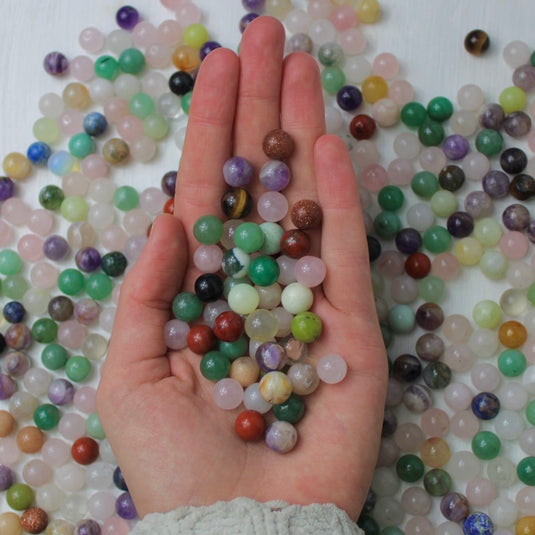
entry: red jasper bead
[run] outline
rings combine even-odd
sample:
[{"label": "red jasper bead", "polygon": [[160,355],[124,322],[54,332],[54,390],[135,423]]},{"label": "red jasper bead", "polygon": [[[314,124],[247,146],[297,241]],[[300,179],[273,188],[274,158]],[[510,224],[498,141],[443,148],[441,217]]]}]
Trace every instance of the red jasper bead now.
[{"label": "red jasper bead", "polygon": [[247,441],[257,441],[263,438],[266,428],[266,423],[262,414],[254,410],[245,410],[238,415],[235,421],[235,431],[242,440]]},{"label": "red jasper bead", "polygon": [[415,279],[420,279],[426,277],[430,273],[431,267],[431,261],[426,254],[417,252],[412,254],[407,257],[405,264],[405,270],[407,274],[411,277]]},{"label": "red jasper bead", "polygon": [[371,138],[375,132],[376,128],[376,124],[373,118],[368,115],[364,114],[359,114],[354,116],[349,125],[349,129],[352,136],[358,140],[362,140]]},{"label": "red jasper bead", "polygon": [[173,215],[174,213],[174,198],[169,198],[164,205],[163,211],[165,213]]},{"label": "red jasper bead", "polygon": [[281,248],[281,254],[285,255],[291,258],[298,259],[308,254],[311,247],[311,239],[305,231],[298,229],[290,229],[283,234],[280,244]]},{"label": "red jasper bead", "polygon": [[190,350],[197,354],[205,354],[214,348],[216,343],[216,339],[210,327],[206,325],[193,325],[187,335],[187,343]]},{"label": "red jasper bead", "polygon": [[233,342],[239,339],[243,333],[244,329],[244,320],[240,315],[232,311],[226,311],[221,313],[215,318],[213,326],[213,332],[218,339],[227,342]]},{"label": "red jasper bead", "polygon": [[97,442],[93,439],[89,437],[79,437],[73,444],[71,448],[71,455],[74,461],[85,466],[92,463],[99,457],[99,447]]}]

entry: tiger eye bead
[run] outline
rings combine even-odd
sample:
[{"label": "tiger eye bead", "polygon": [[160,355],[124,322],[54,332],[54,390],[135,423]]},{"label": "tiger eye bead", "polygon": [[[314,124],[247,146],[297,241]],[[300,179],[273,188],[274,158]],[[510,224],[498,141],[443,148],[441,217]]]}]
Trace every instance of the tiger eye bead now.
[{"label": "tiger eye bead", "polygon": [[293,139],[287,132],[281,129],[274,129],[266,135],[263,141],[263,150],[267,157],[274,160],[284,160],[290,158],[294,152],[295,146]]},{"label": "tiger eye bead", "polygon": [[234,187],[223,194],[221,201],[221,206],[222,210],[227,217],[233,219],[240,219],[245,217],[250,214],[253,206],[253,201],[251,196],[246,189],[239,187]]},{"label": "tiger eye bead", "polygon": [[292,206],[290,214],[291,220],[295,227],[299,229],[304,230],[319,227],[322,221],[322,211],[320,206],[313,200],[304,199],[298,201]]},{"label": "tiger eye bead", "polygon": [[484,31],[480,29],[476,29],[469,32],[466,36],[464,40],[464,46],[467,52],[478,57],[488,50],[490,44],[490,40],[488,34]]}]

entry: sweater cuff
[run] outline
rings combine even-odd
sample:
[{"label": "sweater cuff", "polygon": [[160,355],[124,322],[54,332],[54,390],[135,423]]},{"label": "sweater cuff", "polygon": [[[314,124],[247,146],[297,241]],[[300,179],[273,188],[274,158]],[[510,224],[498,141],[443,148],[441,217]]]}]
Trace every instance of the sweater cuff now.
[{"label": "sweater cuff", "polygon": [[199,507],[187,506],[165,513],[151,513],[138,522],[130,535],[177,535],[181,534],[224,535],[248,534],[255,535],[286,535],[304,533],[319,535],[363,535],[363,531],[350,519],[346,512],[332,504],[290,505],[282,501],[272,501],[263,503],[247,498],[238,498],[228,502],[218,502],[212,505]]}]

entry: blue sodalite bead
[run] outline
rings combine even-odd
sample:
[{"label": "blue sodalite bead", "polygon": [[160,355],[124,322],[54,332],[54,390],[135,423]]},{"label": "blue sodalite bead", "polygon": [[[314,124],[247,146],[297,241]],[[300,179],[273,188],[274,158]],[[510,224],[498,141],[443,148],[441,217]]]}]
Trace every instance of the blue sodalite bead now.
[{"label": "blue sodalite bead", "polygon": [[472,411],[476,417],[482,420],[489,420],[495,418],[498,414],[500,410],[500,402],[497,396],[490,392],[481,392],[472,399],[471,405]]}]

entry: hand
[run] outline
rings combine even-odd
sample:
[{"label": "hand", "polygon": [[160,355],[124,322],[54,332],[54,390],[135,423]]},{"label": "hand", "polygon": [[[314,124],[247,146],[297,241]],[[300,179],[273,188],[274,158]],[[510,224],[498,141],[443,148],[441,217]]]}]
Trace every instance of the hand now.
[{"label": "hand", "polygon": [[[356,180],[345,145],[338,137],[324,134],[324,112],[318,67],[310,55],[295,53],[283,59],[284,29],[274,18],[260,17],[245,31],[238,56],[228,49],[216,49],[203,61],[196,83],[185,143],[178,176],[174,216],[160,215],[154,222],[148,243],[123,283],[112,337],[98,392],[98,412],[108,438],[116,454],[141,517],[153,511],[167,511],[183,505],[204,505],[243,496],[263,502],[278,499],[294,504],[335,503],[356,519],[366,496],[377,456],[385,397],[387,360],[376,316],[370,281],[367,245]],[[191,231],[198,216],[219,213],[220,198],[225,188],[221,166],[232,155],[247,157],[257,168],[267,160],[261,148],[266,132],[280,126],[293,136],[297,149],[289,162],[293,181],[284,192],[291,203],[301,199],[317,199],[323,210],[323,229],[313,237],[328,268],[325,282],[315,293],[313,309],[323,321],[324,333],[310,348],[312,361],[327,353],[339,353],[348,361],[348,376],[338,385],[322,385],[306,400],[307,414],[297,425],[299,437],[296,447],[288,454],[273,453],[264,443],[243,442],[232,429],[238,411],[222,411],[212,402],[212,383],[199,374],[200,357],[188,350],[168,351],[163,340],[163,325],[170,319],[171,301],[181,289],[190,290],[198,274],[189,259],[197,244]],[[257,184],[250,190],[255,199],[262,190]]]}]

